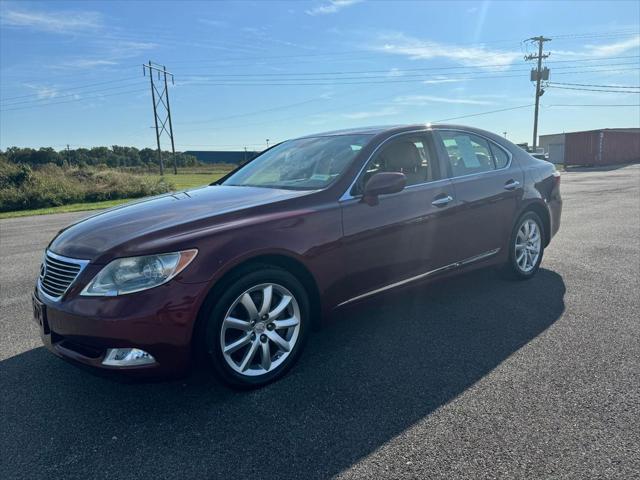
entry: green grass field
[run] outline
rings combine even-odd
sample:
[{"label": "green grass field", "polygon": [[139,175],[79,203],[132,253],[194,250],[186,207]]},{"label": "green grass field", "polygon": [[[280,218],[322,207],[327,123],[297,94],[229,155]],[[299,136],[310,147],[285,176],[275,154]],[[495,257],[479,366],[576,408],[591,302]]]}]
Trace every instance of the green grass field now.
[{"label": "green grass field", "polygon": [[[165,173],[165,180],[175,185],[176,190],[183,190],[209,184],[221,177],[230,171],[230,167],[213,167],[203,171],[202,167],[197,168],[197,170],[188,170],[178,171],[178,176],[171,173]],[[29,210],[24,210],[5,212],[0,212],[0,219],[39,215],[96,210],[112,207],[135,200],[130,198],[97,202],[78,203],[52,207]],[[152,174],[147,176],[159,179],[160,175]]]},{"label": "green grass field", "polygon": [[[216,171],[205,173],[178,173],[178,175],[174,175],[173,173],[166,173],[164,176],[165,180],[174,184],[177,190],[182,190],[195,187],[209,184],[221,177],[229,171]],[[158,180],[161,175],[150,175]]]}]

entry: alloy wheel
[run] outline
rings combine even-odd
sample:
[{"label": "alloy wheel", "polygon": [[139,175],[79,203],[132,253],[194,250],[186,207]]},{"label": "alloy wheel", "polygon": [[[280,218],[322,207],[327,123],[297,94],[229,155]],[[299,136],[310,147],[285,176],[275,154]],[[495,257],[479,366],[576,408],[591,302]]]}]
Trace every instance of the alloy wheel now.
[{"label": "alloy wheel", "polygon": [[291,353],[298,340],[300,331],[300,308],[298,302],[292,293],[283,286],[273,283],[263,283],[250,288],[237,297],[227,312],[222,323],[220,341],[224,359],[233,370],[242,375],[251,376],[259,376],[273,371],[284,362]]},{"label": "alloy wheel", "polygon": [[541,240],[540,229],[537,223],[532,219],[528,217],[521,225],[516,236],[515,243],[515,258],[518,268],[524,273],[529,273],[535,268],[540,255],[541,247]]}]

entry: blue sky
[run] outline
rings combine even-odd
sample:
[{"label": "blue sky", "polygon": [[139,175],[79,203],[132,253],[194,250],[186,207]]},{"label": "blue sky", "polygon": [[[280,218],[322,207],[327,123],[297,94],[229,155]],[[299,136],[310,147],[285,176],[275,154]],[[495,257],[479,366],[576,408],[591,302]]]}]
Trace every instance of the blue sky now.
[{"label": "blue sky", "polygon": [[534,91],[528,72],[532,65],[522,59],[534,47],[524,39],[541,34],[554,39],[545,45],[553,83],[541,99],[540,134],[606,127],[640,127],[640,95],[627,87],[640,86],[640,2],[508,2],[504,1],[458,2],[317,0],[305,1],[176,2],[166,1],[0,2],[0,148],[18,146],[89,147],[99,145],[127,145],[155,147],[148,76],[143,78],[141,64],[149,59],[166,65],[175,75],[175,85],[169,88],[177,150],[259,149],[270,143],[303,134],[355,126],[436,121],[504,109],[510,110],[454,120],[508,135],[510,140],[531,142]]}]

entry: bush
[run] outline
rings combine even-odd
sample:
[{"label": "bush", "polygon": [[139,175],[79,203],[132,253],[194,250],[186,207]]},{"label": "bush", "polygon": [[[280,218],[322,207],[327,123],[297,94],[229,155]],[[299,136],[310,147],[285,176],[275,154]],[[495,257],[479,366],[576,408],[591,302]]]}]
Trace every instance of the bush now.
[{"label": "bush", "polygon": [[0,158],[0,211],[10,211],[57,206],[73,203],[87,202],[140,197],[164,193],[174,189],[174,185],[162,179],[158,180],[148,177],[108,169],[104,170],[93,168],[61,167],[54,164],[47,164],[32,170],[28,165],[14,165]]}]

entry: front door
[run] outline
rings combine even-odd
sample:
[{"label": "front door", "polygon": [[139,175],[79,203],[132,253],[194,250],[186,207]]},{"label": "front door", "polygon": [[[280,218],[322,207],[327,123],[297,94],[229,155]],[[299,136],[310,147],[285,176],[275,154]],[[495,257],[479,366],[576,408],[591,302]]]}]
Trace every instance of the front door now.
[{"label": "front door", "polygon": [[[451,180],[442,177],[430,132],[408,133],[388,140],[370,160],[351,192],[354,197],[341,201],[343,220],[345,261],[348,274],[345,278],[344,291],[355,297],[419,276],[454,262],[457,255],[451,248],[453,240],[451,201],[453,194]],[[370,205],[362,201],[361,196],[365,182],[376,172],[403,172],[407,178],[407,185],[403,191],[393,194],[380,196],[378,205]]]}]

